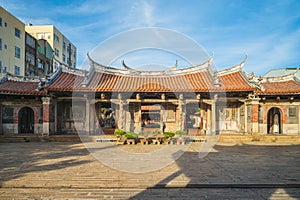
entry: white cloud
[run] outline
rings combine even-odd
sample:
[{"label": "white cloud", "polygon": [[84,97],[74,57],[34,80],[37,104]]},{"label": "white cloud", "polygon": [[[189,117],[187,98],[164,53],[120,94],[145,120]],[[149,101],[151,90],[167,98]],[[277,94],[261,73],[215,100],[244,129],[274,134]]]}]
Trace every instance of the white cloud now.
[{"label": "white cloud", "polygon": [[254,72],[260,75],[262,75],[272,68],[277,67],[275,68],[281,67],[282,68],[287,67],[288,63],[297,63],[298,61],[298,66],[293,66],[297,68],[300,64],[298,55],[299,55],[298,49],[300,45],[300,28],[298,30],[289,34],[274,33],[263,37],[257,38],[253,38],[250,40],[245,40],[242,42],[235,42],[230,45],[219,44],[215,50],[216,54],[215,58],[215,62],[219,69],[226,68],[233,66],[239,63],[243,58],[246,53],[249,57],[245,65],[245,70],[248,72]]},{"label": "white cloud", "polygon": [[[76,2],[68,5],[60,6],[55,7],[55,8],[54,12],[65,15],[85,15],[98,14],[109,11],[112,7],[112,4],[104,3],[100,1],[85,1],[81,3],[79,0],[80,3]],[[71,12],[66,12],[66,10],[68,10]]]}]

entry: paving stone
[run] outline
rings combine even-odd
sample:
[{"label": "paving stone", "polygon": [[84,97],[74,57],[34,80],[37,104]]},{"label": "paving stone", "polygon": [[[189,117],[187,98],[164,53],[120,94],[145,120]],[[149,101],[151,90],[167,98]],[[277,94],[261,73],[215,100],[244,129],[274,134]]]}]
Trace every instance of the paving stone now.
[{"label": "paving stone", "polygon": [[[300,199],[300,145],[275,145],[255,143],[239,144],[224,144],[220,143],[214,146],[214,150],[205,157],[200,160],[197,150],[202,144],[194,144],[175,162],[161,169],[147,173],[131,173],[119,171],[111,168],[101,163],[90,154],[81,143],[32,142],[28,143],[0,143],[0,199]],[[163,145],[150,145],[150,149],[144,145],[131,145],[130,147],[126,146],[125,151],[132,147],[132,151],[140,151],[149,152],[163,147]],[[129,166],[135,163],[128,163]]]}]

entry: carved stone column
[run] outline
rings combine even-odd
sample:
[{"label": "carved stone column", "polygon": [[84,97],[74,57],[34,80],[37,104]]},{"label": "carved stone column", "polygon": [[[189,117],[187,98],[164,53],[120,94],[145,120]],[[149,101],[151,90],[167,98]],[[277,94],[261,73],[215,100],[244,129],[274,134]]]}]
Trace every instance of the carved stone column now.
[{"label": "carved stone column", "polygon": [[89,102],[90,104],[89,103],[90,110],[89,108],[90,112],[90,116],[89,114],[90,120],[90,133],[94,134],[96,130],[96,116],[95,105],[95,101],[90,100]]},{"label": "carved stone column", "polygon": [[183,130],[185,129],[185,125],[186,111],[186,106],[183,98],[183,94],[180,94],[179,97],[179,105],[178,103],[179,109],[179,130]]},{"label": "carved stone column", "polygon": [[208,105],[207,107],[206,122],[207,120],[206,132],[207,134],[211,134],[211,105]]},{"label": "carved stone column", "polygon": [[160,116],[161,120],[160,123],[161,131],[163,132],[165,128],[166,124],[166,103],[162,103],[160,113],[161,118]]},{"label": "carved stone column", "polygon": [[216,115],[217,113],[216,104],[218,96],[219,95],[215,94],[213,100],[212,99],[211,112],[211,132],[213,135],[216,134],[216,130],[218,121]]},{"label": "carved stone column", "polygon": [[118,95],[118,104],[119,110],[118,114],[119,112],[118,116],[119,114],[118,119],[118,128],[122,130],[126,129],[125,128],[124,123],[125,119],[124,108],[124,103],[122,99],[122,95],[120,92]]},{"label": "carved stone column", "polygon": [[248,119],[247,121],[248,115],[247,117],[248,109],[247,111],[248,108],[246,104],[246,102],[244,102],[244,120],[245,128],[244,129],[246,133],[248,130],[248,122],[247,124]]},{"label": "carved stone column", "polygon": [[124,125],[125,131],[132,131],[133,127],[132,129],[132,123],[130,110],[129,103],[125,103],[123,100],[123,109],[124,115],[123,122],[125,122]]},{"label": "carved stone column", "polygon": [[85,112],[85,132],[88,133],[90,132],[90,98],[89,100],[88,96],[85,95],[86,99]]}]

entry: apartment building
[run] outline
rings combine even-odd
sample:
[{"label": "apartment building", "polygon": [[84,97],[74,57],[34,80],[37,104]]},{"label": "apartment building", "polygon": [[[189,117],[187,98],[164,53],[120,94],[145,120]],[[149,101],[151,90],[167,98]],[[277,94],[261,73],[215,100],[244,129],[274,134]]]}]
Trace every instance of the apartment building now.
[{"label": "apartment building", "polygon": [[56,70],[60,63],[72,68],[76,68],[76,48],[65,35],[64,35],[53,25],[41,25],[37,26],[33,25],[29,25],[25,26],[25,31],[30,34],[38,40],[43,39],[47,41],[49,43],[53,50],[53,70]]},{"label": "apartment building", "polygon": [[24,76],[25,70],[25,24],[2,7],[0,5],[0,74],[1,78],[4,73],[8,73],[17,76]]}]

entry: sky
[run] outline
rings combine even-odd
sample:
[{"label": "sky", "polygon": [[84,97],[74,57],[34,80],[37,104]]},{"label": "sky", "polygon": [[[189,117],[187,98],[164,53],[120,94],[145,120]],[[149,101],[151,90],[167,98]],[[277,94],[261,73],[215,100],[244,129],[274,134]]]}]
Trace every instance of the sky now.
[{"label": "sky", "polygon": [[[214,54],[214,63],[216,68],[220,70],[237,65],[248,55],[244,68],[245,72],[262,75],[272,69],[291,67],[300,67],[300,0],[254,0],[250,1],[240,0],[191,0],[187,1],[171,0],[153,0],[149,1],[143,0],[88,0],[84,1],[68,0],[41,1],[37,0],[0,0],[0,5],[6,9],[26,24],[30,23],[34,25],[46,25],[53,24],[65,35],[69,38],[76,47],[78,56],[77,67],[81,67],[86,59],[86,54],[95,50],[98,45],[121,33],[132,30],[143,28],[153,27],[175,31],[191,39],[204,49],[208,55]],[[145,65],[153,63],[160,63],[167,66],[173,66],[178,56],[170,55],[170,52],[164,53],[150,49],[140,52],[129,52],[125,60],[127,65],[132,66]],[[185,68],[189,63],[179,59],[178,65]],[[120,60],[109,64],[120,65]]]}]

